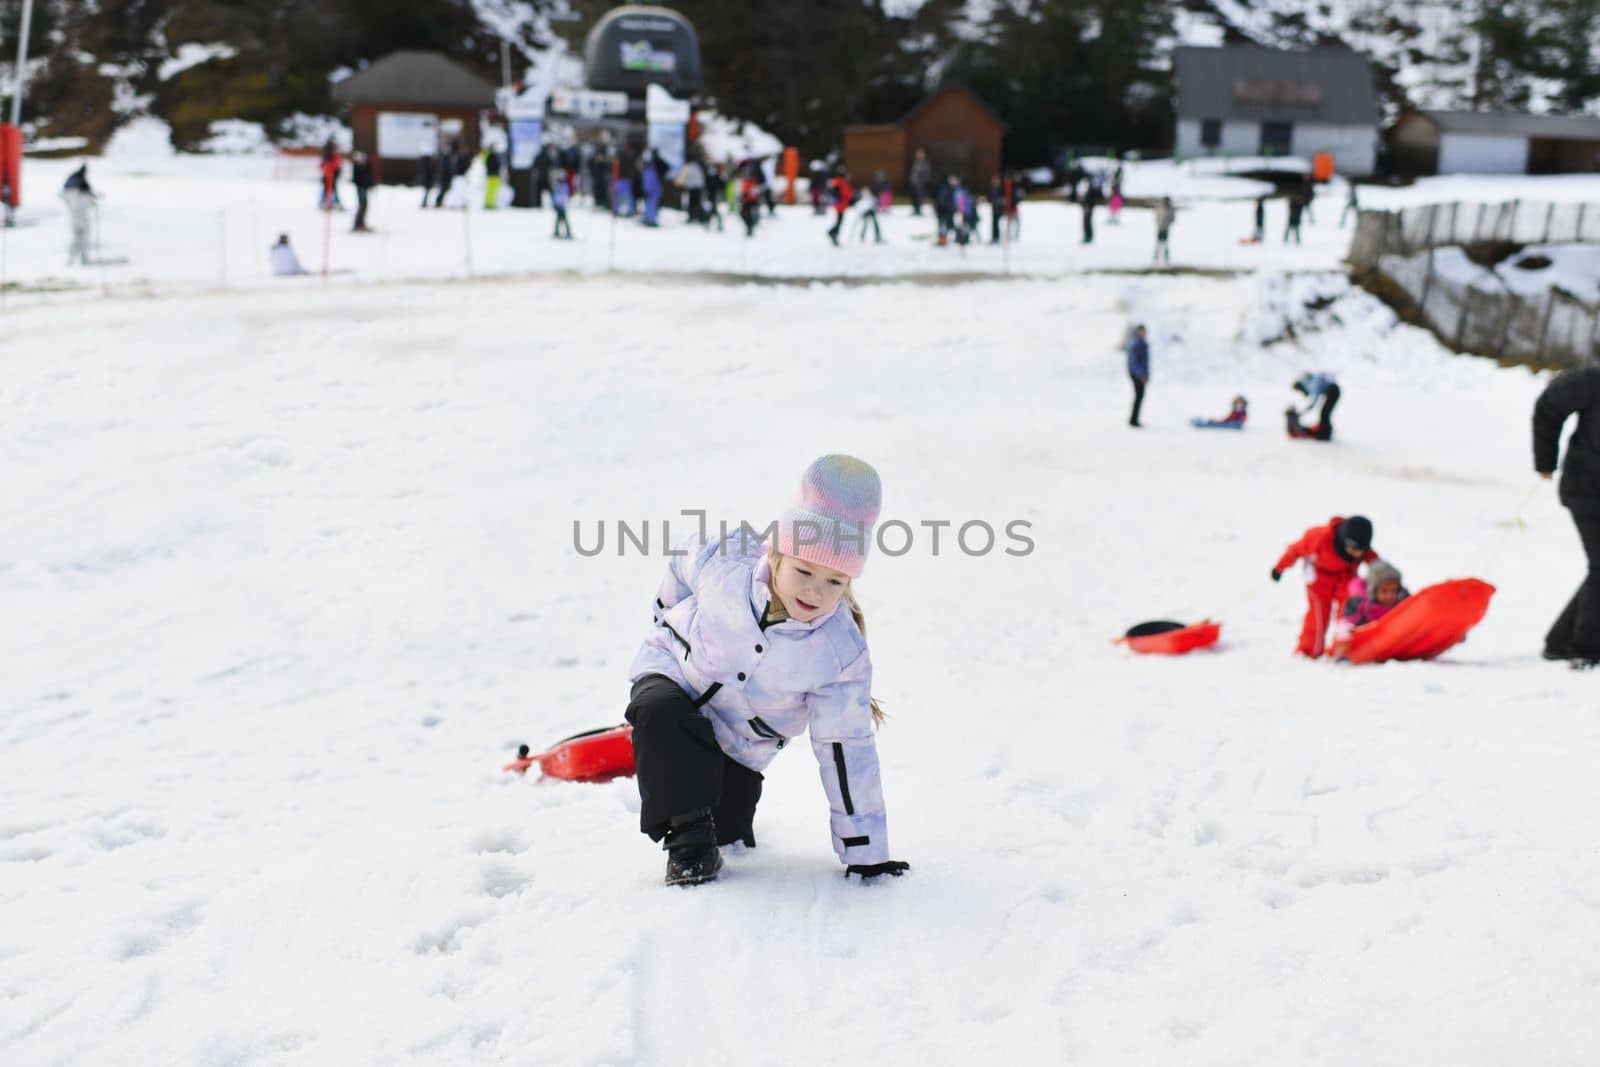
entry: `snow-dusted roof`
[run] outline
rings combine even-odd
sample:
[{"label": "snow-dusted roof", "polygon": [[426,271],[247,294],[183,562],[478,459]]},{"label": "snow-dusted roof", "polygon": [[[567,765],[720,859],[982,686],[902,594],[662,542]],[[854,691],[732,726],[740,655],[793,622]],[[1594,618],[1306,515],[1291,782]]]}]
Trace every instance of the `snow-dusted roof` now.
[{"label": "snow-dusted roof", "polygon": [[1179,117],[1193,119],[1312,121],[1341,125],[1378,125],[1379,105],[1370,63],[1362,54],[1335,46],[1303,51],[1277,50],[1250,45],[1213,47],[1180,46],[1172,51]]},{"label": "snow-dusted roof", "polygon": [[1419,112],[1444,132],[1463,134],[1519,135],[1539,138],[1581,140],[1600,140],[1600,118],[1582,116],[1536,115],[1514,112],[1472,112],[1426,110]]},{"label": "snow-dusted roof", "polygon": [[403,104],[445,107],[492,107],[495,102],[495,87],[468,68],[440,53],[428,51],[398,51],[388,55],[334,86],[332,92],[334,99],[342,103]]}]

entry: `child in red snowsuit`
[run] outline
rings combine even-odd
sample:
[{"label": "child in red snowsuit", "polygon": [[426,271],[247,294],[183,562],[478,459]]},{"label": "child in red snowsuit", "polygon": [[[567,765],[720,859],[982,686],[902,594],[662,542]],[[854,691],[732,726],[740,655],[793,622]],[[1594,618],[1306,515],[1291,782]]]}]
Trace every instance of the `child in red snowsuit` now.
[{"label": "child in red snowsuit", "polygon": [[1347,518],[1335,517],[1324,525],[1311,528],[1297,541],[1288,547],[1270,573],[1274,581],[1281,579],[1283,571],[1297,560],[1305,560],[1308,606],[1297,648],[1299,653],[1313,659],[1322,656],[1326,648],[1333,616],[1342,605],[1346,590],[1362,563],[1375,561],[1379,558],[1371,548],[1373,530],[1371,521],[1360,515]]}]

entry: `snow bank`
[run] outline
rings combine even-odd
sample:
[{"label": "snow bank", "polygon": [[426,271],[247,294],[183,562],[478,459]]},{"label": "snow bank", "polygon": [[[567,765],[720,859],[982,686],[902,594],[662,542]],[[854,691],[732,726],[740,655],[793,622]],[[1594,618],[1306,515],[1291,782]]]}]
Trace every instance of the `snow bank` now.
[{"label": "snow bank", "polygon": [[258,123],[230,119],[211,122],[208,128],[208,136],[201,146],[205,153],[214,155],[263,156],[273,155],[275,149],[264,126]]},{"label": "snow bank", "polygon": [[696,116],[702,127],[700,143],[710,159],[718,161],[768,157],[780,154],[784,146],[781,140],[753,123],[729,118],[709,109],[697,109]]},{"label": "snow bank", "polygon": [[153,160],[171,160],[178,154],[172,143],[170,126],[164,121],[149,115],[142,115],[133,118],[117,128],[104,149],[103,158],[136,164]]},{"label": "snow bank", "polygon": [[1561,203],[1580,203],[1600,200],[1600,175],[1517,176],[1487,176],[1447,175],[1418,179],[1413,185],[1401,187],[1361,186],[1362,206],[1388,210],[1429,204],[1476,203],[1498,204],[1518,200],[1551,201]]},{"label": "snow bank", "polygon": [[184,42],[172,57],[162,62],[158,69],[157,75],[160,81],[167,81],[186,70],[215,59],[228,59],[237,55],[237,49],[229,44],[221,42],[208,43]]}]

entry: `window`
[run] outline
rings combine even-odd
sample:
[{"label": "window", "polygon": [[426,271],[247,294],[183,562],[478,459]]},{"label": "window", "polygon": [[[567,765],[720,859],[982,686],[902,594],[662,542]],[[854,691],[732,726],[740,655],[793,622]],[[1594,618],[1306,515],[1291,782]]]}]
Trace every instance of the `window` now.
[{"label": "window", "polygon": [[1221,145],[1221,120],[1212,118],[1201,119],[1200,142],[1202,147],[1215,149]]},{"label": "window", "polygon": [[1264,121],[1261,125],[1260,149],[1263,156],[1280,156],[1290,154],[1292,141],[1292,122]]}]

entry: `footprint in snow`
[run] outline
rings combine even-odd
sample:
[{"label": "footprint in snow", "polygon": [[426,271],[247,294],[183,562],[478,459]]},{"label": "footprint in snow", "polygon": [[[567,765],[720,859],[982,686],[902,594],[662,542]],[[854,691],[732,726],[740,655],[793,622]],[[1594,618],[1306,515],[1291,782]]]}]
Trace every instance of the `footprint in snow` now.
[{"label": "footprint in snow", "polygon": [[484,894],[497,899],[517,894],[532,884],[532,878],[508,863],[500,862],[493,862],[485,865],[481,872],[481,889]]},{"label": "footprint in snow", "polygon": [[522,837],[517,831],[510,829],[485,830],[474,837],[470,843],[472,851],[482,853],[519,853],[525,850],[526,846]]}]

